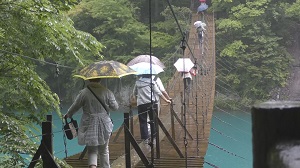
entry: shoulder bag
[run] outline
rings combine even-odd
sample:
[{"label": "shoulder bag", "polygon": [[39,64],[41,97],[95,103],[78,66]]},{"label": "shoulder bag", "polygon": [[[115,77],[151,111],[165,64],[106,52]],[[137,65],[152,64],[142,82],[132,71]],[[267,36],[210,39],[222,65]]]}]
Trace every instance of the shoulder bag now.
[{"label": "shoulder bag", "polygon": [[77,138],[78,130],[78,126],[77,121],[72,118],[71,119],[70,123],[69,121],[68,123],[67,118],[65,118],[65,122],[64,129],[65,134],[69,140],[74,139],[76,136]]}]

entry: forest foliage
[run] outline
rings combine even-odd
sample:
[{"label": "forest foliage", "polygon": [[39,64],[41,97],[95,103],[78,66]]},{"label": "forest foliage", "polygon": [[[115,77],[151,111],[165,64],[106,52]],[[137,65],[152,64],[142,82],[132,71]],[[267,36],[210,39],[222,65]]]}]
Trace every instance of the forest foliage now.
[{"label": "forest foliage", "polygon": [[[39,1],[33,0],[0,0],[0,96],[1,100],[0,107],[0,154],[0,164],[9,167],[23,167],[27,164],[22,154],[34,154],[38,146],[37,142],[38,138],[28,128],[34,129],[44,120],[47,113],[54,111],[60,114],[60,102],[68,99],[75,83],[72,75],[90,62],[102,60],[116,60],[124,63],[138,55],[151,53],[165,61],[172,59],[174,50],[178,49],[182,36],[174,19],[173,13],[167,3],[170,2],[181,27],[184,32],[189,29],[191,9],[189,9],[191,1],[173,0],[166,1],[156,0],[84,0],[80,1],[74,0],[43,0]],[[281,1],[269,0],[256,0],[252,1],[238,0],[214,0],[209,10],[215,12],[216,18],[216,49],[217,61],[230,63],[230,69],[217,65],[218,78],[231,86],[238,96],[233,99],[249,104],[256,100],[270,99],[270,92],[274,89],[285,85],[289,74],[289,66],[292,61],[287,49],[293,44],[295,31],[299,30],[300,1],[285,0]],[[152,46],[149,51],[150,41]],[[151,17],[151,28],[149,25]],[[221,82],[217,87],[222,86]]]},{"label": "forest foliage", "polygon": [[[88,1],[66,0],[43,0],[39,1],[33,0],[24,1],[18,0],[0,0],[0,7],[0,94],[1,98],[0,111],[0,156],[0,164],[5,167],[26,167],[32,156],[36,151],[41,137],[35,133],[41,123],[49,112],[57,112],[60,116],[60,103],[68,98],[68,92],[72,93],[74,82],[73,74],[83,67],[92,62],[102,60],[116,60],[125,63],[136,55],[149,53],[149,29],[146,14],[143,10],[147,8],[147,1],[107,0]],[[158,25],[153,27],[153,35],[160,38],[155,38],[153,52],[169,53],[173,51],[174,46],[180,37],[173,26],[169,26],[172,31],[164,28],[164,16],[160,16],[160,12],[164,11],[168,5],[158,4],[162,1],[153,1],[154,5],[160,7],[159,11],[154,11],[153,16],[157,15],[161,17],[155,21]],[[190,13],[189,9],[177,2],[178,7],[174,6],[174,10],[180,14],[182,10],[183,16]],[[164,54],[160,54],[163,59]]]},{"label": "forest foliage", "polygon": [[38,1],[32,0],[26,1],[4,0],[0,2],[0,45],[0,95],[1,99],[0,108],[0,114],[1,118],[0,125],[0,164],[5,167],[25,167],[25,161],[22,154],[34,154],[38,148],[36,135],[31,131],[36,129],[35,124],[40,124],[45,118],[47,113],[51,111],[55,111],[59,113],[60,109],[59,105],[60,101],[58,95],[49,87],[52,85],[46,82],[51,75],[51,71],[49,64],[54,65],[53,72],[55,72],[56,64],[66,65],[74,67],[85,63],[87,59],[96,58],[102,58],[101,53],[103,46],[96,38],[85,32],[75,29],[73,25],[73,21],[64,13],[78,2],[73,0],[65,1],[53,0],[55,1]]},{"label": "forest foliage", "polygon": [[[269,0],[261,0],[249,1],[239,0],[229,1],[217,0],[213,2],[213,8],[217,17],[216,23],[217,27],[216,34],[217,62],[221,64],[217,67],[218,81],[224,81],[217,86],[217,90],[221,90],[225,85],[230,86],[233,91],[237,93],[238,96],[231,95],[232,100],[241,102],[248,107],[256,101],[260,102],[271,99],[273,91],[286,85],[292,60],[292,57],[288,50],[296,40],[294,36],[299,29],[299,7],[300,0],[295,1],[285,0],[281,1]],[[230,98],[230,93],[222,92]]]}]

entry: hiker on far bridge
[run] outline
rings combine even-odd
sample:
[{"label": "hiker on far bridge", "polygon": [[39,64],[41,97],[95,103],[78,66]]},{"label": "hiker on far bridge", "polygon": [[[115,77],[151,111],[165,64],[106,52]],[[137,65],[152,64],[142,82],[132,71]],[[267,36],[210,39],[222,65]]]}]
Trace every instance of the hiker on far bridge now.
[{"label": "hiker on far bridge", "polygon": [[194,21],[194,26],[196,27],[199,41],[200,44],[202,44],[203,40],[203,35],[204,35],[203,31],[207,30],[205,28],[206,24],[204,22],[200,21],[196,21],[195,23]]},{"label": "hiker on far bridge", "polygon": [[201,5],[197,8],[197,12],[198,14],[204,12],[208,7],[207,3],[206,5],[206,0],[199,0],[200,4]]}]

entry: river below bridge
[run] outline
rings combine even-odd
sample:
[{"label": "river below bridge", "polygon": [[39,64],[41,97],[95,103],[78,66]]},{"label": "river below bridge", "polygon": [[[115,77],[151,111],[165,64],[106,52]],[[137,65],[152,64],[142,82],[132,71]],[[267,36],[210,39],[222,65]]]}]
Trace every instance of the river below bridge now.
[{"label": "river below bridge", "polygon": [[[252,150],[251,117],[250,112],[223,112],[213,111],[212,123],[211,127],[212,127],[209,139],[209,143],[207,153],[205,157],[205,161],[214,165],[220,168],[252,168]],[[64,139],[62,128],[62,121],[56,113],[52,113],[53,115],[53,134],[54,132],[53,140],[54,156],[61,159],[66,157],[66,150],[68,157],[81,152],[84,148],[84,146],[79,146],[77,143],[77,139],[72,140]],[[118,129],[123,122],[123,112],[112,112],[111,117],[114,122],[114,130]],[[79,112],[74,115],[74,118],[80,123],[81,112]],[[204,164],[204,168],[211,168],[211,166],[207,164]],[[67,109],[63,108],[61,113],[65,113]]]},{"label": "river below bridge", "polygon": [[[220,168],[252,168],[253,163],[252,150],[252,133],[251,112],[236,112],[214,111],[213,113],[211,129],[208,148],[205,158],[205,161],[215,165]],[[211,168],[212,166],[205,164],[203,168]]]}]

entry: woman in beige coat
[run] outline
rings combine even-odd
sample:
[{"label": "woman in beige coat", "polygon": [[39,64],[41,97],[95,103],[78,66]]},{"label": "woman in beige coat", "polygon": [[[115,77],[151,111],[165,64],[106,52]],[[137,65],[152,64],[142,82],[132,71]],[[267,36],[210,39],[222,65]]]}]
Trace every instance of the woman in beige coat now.
[{"label": "woman in beige coat", "polygon": [[[113,124],[109,115],[108,109],[113,110],[117,110],[119,107],[114,95],[111,91],[100,84],[100,79],[91,79],[88,87],[92,90],[85,88],[79,92],[74,102],[68,110],[64,117],[65,118],[71,117],[81,108],[83,109],[83,113],[81,119],[78,132],[78,145],[86,145],[88,150],[88,160],[89,168],[97,168],[97,154],[100,154],[100,159],[99,168],[110,168],[109,157],[109,152],[108,145],[110,136],[113,129]],[[99,101],[91,91],[93,91],[102,103],[99,102]]]}]

